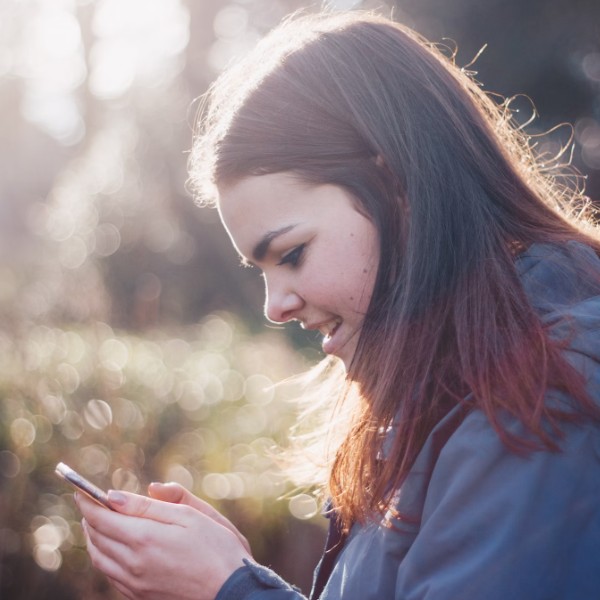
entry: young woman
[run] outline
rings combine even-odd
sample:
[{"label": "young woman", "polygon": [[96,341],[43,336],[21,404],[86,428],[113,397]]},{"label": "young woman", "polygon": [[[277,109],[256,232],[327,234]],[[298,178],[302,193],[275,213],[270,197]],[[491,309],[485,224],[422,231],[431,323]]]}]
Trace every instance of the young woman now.
[{"label": "young woman", "polygon": [[[239,255],[262,270],[267,288],[266,316],[274,322],[296,321],[323,334],[323,350],[344,362],[347,381],[334,401],[352,410],[329,467],[330,533],[311,596],[325,600],[426,599],[438,600],[586,599],[600,596],[600,235],[585,215],[583,197],[559,185],[536,164],[524,137],[511,126],[508,112],[491,101],[471,79],[434,48],[400,25],[376,16],[352,13],[291,19],[272,32],[249,57],[220,77],[208,97],[191,162],[192,179],[205,198],[214,200]],[[79,497],[91,559],[129,599],[298,599],[303,596],[265,567],[254,564],[246,540],[227,520],[179,486],[152,484],[149,498],[112,491],[113,513]]]}]

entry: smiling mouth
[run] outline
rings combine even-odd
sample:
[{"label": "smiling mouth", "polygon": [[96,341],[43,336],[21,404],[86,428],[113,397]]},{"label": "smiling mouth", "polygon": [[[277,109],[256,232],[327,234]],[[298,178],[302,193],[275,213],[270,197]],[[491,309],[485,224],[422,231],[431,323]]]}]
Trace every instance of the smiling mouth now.
[{"label": "smiling mouth", "polygon": [[331,339],[338,329],[341,324],[341,320],[337,320],[327,324],[319,328],[319,329],[325,340]]},{"label": "smiling mouth", "polygon": [[342,322],[341,320],[337,320],[330,324],[327,329],[321,328],[321,332],[324,336],[322,342],[322,350],[327,354],[337,354],[340,348],[340,341],[337,339],[336,334],[340,328]]}]

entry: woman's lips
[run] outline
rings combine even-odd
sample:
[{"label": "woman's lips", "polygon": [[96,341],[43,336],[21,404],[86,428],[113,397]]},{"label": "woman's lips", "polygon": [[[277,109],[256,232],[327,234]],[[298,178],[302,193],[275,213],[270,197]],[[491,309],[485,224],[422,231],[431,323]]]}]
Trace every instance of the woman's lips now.
[{"label": "woman's lips", "polygon": [[323,351],[327,354],[333,354],[336,348],[337,344],[337,335],[341,325],[340,321],[333,329],[330,333],[323,338],[322,347]]}]

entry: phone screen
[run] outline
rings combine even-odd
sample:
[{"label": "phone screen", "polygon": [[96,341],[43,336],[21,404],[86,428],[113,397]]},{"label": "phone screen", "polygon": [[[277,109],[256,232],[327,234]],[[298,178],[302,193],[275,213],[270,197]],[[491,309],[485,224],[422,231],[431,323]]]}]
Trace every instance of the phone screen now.
[{"label": "phone screen", "polygon": [[106,492],[101,489],[86,479],[67,465],[61,462],[56,465],[55,473],[60,477],[74,486],[96,502],[101,505],[112,510]]}]

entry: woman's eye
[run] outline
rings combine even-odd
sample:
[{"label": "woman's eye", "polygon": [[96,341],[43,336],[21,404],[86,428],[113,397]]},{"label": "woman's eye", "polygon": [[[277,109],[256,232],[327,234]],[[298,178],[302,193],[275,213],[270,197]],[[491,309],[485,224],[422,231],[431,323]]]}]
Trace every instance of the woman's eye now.
[{"label": "woman's eye", "polygon": [[305,248],[305,244],[301,244],[283,256],[277,264],[282,265],[288,264],[292,266],[298,266],[301,260],[303,252]]}]

